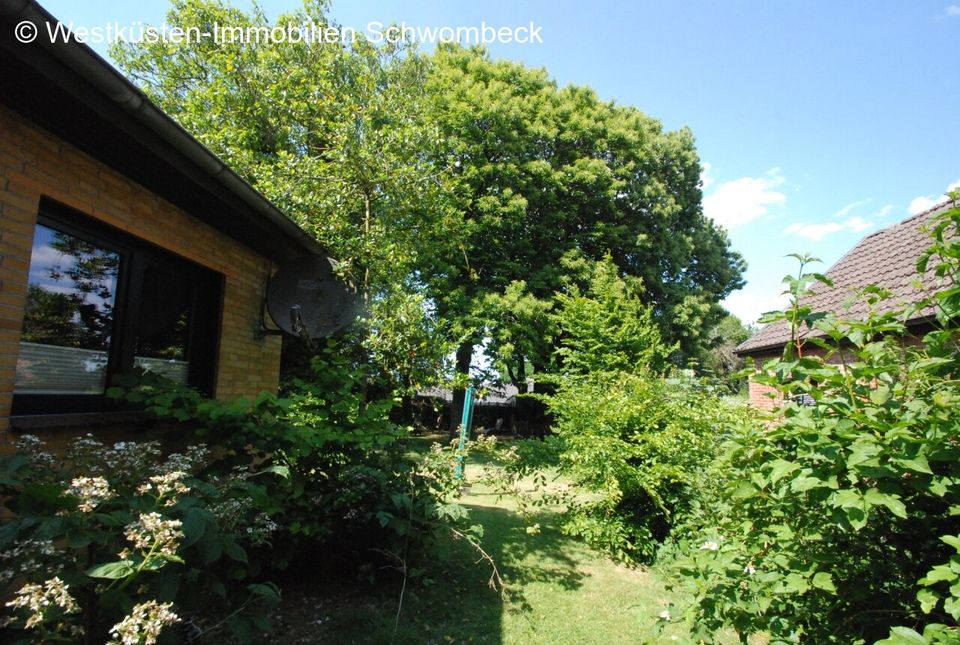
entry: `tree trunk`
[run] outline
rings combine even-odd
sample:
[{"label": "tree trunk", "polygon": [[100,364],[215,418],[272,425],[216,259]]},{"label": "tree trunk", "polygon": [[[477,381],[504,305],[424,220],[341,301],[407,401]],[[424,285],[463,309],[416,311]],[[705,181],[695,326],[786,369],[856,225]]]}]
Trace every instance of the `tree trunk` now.
[{"label": "tree trunk", "polygon": [[526,362],[524,354],[521,352],[516,352],[515,359],[517,363],[516,368],[516,377],[514,385],[516,385],[520,391],[520,393],[525,393],[527,385],[526,367],[525,362]]},{"label": "tree trunk", "polygon": [[[449,431],[451,437],[457,437],[462,415],[465,396],[465,389],[461,388],[456,388],[453,392],[451,407]],[[474,345],[473,341],[465,341],[461,343],[456,352],[456,374],[463,375],[469,376],[469,372],[473,351]]]}]

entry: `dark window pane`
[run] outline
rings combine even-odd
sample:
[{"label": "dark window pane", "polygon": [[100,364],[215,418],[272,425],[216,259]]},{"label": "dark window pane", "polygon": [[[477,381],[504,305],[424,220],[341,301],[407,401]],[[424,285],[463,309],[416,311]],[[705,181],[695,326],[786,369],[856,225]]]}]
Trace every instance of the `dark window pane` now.
[{"label": "dark window pane", "polygon": [[22,339],[16,370],[15,393],[98,394],[104,391],[113,324],[115,299],[120,255],[69,234],[37,224],[32,251]]},{"label": "dark window pane", "polygon": [[180,383],[187,384],[189,372],[188,343],[189,338],[192,285],[183,276],[169,272],[157,266],[147,266],[143,272],[141,302],[139,310],[138,333],[134,361],[135,366],[154,372]]}]

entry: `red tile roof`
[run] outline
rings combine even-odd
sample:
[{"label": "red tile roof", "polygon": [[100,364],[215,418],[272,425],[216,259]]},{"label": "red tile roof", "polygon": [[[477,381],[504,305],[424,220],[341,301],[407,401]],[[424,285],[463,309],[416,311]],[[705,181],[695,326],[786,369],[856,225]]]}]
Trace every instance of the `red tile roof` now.
[{"label": "red tile roof", "polygon": [[[879,311],[888,311],[916,303],[937,289],[937,280],[931,266],[921,278],[916,271],[916,262],[920,256],[933,242],[928,232],[932,218],[953,207],[950,201],[908,218],[897,224],[868,235],[825,273],[834,283],[833,289],[819,282],[812,288],[813,294],[802,299],[802,303],[810,306],[814,312],[828,312],[850,319],[860,319],[865,316],[869,306],[862,298],[849,302],[856,291],[870,285],[876,285],[891,291],[893,295],[875,306]],[[786,321],[779,321],[765,326],[756,334],[736,348],[735,352],[740,355],[767,353],[780,350],[790,338],[790,328]],[[933,313],[929,310],[922,310],[905,322],[917,321]],[[819,331],[803,329],[802,336],[822,335]]]}]

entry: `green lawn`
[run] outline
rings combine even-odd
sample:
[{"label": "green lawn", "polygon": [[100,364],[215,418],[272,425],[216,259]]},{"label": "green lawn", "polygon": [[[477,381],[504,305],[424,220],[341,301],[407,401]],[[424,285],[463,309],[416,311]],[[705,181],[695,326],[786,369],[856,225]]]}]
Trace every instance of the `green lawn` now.
[{"label": "green lawn", "polygon": [[[476,483],[482,466],[472,462],[466,469],[466,480],[472,483],[461,501],[470,508],[472,520],[485,526],[484,547],[493,556],[508,586],[503,595],[488,588],[489,565],[477,561],[476,553],[461,542],[451,542],[444,555],[430,564],[426,583],[407,587],[396,633],[394,629],[401,581],[375,587],[338,586],[330,581],[319,581],[313,592],[298,591],[286,598],[279,636],[286,642],[372,643],[599,644],[686,641],[682,630],[672,624],[661,637],[653,638],[649,629],[671,600],[662,580],[654,572],[621,566],[579,542],[563,535],[555,528],[555,514],[547,509],[525,522],[508,499],[498,500],[493,492]],[[540,524],[539,534],[528,533],[527,526],[534,523]]]}]

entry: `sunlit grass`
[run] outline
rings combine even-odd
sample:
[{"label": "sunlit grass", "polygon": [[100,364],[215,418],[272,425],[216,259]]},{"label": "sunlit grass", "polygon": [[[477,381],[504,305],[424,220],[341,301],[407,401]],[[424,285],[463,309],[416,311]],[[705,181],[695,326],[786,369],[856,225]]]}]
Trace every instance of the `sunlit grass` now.
[{"label": "sunlit grass", "polygon": [[[312,602],[319,610],[315,620],[304,614],[295,633],[308,629],[310,636],[292,642],[391,643],[583,644],[688,642],[680,625],[670,625],[658,636],[651,630],[672,599],[661,577],[651,570],[622,566],[558,530],[555,510],[541,509],[524,519],[510,498],[498,499],[495,491],[479,482],[487,456],[467,463],[463,502],[470,509],[472,521],[484,525],[483,546],[495,560],[507,587],[500,593],[487,587],[490,569],[465,542],[447,539],[418,582],[409,582],[395,629],[401,582],[399,578],[372,588],[347,584],[336,598],[336,589],[324,589]],[[527,530],[537,524],[540,530]]]}]

